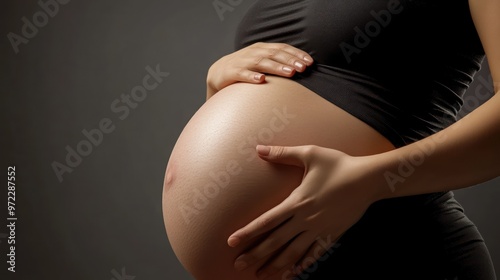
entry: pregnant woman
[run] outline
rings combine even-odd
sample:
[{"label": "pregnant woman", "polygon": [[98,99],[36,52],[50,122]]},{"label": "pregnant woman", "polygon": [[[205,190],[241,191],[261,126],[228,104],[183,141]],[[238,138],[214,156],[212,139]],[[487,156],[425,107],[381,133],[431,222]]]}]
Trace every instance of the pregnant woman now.
[{"label": "pregnant woman", "polygon": [[164,219],[169,242],[182,265],[198,280],[309,279],[458,279],[495,280],[492,262],[483,239],[450,191],[479,183],[500,176],[500,94],[496,95],[458,122],[456,116],[462,104],[461,98],[486,55],[494,81],[500,81],[500,0],[349,0],[260,0],[253,5],[237,28],[236,51],[213,64],[207,76],[207,101],[190,120],[178,138],[167,165],[163,194]]}]

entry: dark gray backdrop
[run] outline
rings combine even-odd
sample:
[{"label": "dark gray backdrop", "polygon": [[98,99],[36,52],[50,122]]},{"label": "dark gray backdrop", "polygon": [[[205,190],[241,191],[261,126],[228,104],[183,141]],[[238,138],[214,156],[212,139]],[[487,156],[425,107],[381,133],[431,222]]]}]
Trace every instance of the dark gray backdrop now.
[{"label": "dark gray backdrop", "polygon": [[[191,116],[204,103],[206,71],[215,60],[231,51],[235,27],[254,0],[166,1],[155,0],[133,1],[45,1],[59,4],[48,7],[52,14],[44,17],[44,8],[37,1],[3,1],[1,11],[1,114],[2,180],[7,181],[6,170],[9,165],[16,165],[16,273],[7,273],[6,187],[1,190],[0,273],[2,279],[101,279],[108,280],[191,279],[176,260],[167,241],[162,221],[161,196],[164,168],[177,137]],[[476,188],[457,191],[456,195],[467,211],[470,218],[476,222],[488,244],[495,264],[500,272],[500,227],[494,216],[500,211],[500,180],[496,179]],[[115,130],[105,134],[79,162],[73,158],[74,167],[59,180],[51,166],[55,161],[65,165],[66,148],[76,149],[79,143],[87,138],[81,130],[91,131],[107,120]],[[161,71],[170,73],[125,115],[120,98],[141,84],[149,66],[155,70],[158,64]],[[486,64],[468,93],[470,98],[466,109],[472,109],[489,92],[483,82],[490,80]],[[213,3],[231,5],[222,15],[217,13]],[[23,29],[23,18],[38,25],[37,30]]]}]

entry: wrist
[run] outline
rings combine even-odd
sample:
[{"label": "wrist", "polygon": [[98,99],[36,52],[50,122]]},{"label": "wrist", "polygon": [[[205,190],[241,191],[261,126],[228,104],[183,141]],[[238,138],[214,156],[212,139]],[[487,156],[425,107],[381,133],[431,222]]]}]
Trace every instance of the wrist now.
[{"label": "wrist", "polygon": [[367,194],[369,198],[371,203],[391,197],[391,188],[386,179],[384,174],[387,170],[384,163],[384,158],[383,154],[377,154],[373,155],[359,157],[362,163],[361,171],[362,183],[363,192]]}]

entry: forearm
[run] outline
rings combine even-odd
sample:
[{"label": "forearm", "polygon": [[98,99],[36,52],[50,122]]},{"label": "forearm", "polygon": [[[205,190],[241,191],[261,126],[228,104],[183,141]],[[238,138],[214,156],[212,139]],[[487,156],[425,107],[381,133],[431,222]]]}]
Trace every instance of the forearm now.
[{"label": "forearm", "polygon": [[369,187],[375,194],[375,198],[380,199],[436,192],[459,189],[483,182],[496,177],[500,175],[500,94],[496,93],[491,99],[464,118],[447,128],[431,136],[401,148],[384,153],[367,157],[369,163],[368,168],[367,182],[372,182]]}]

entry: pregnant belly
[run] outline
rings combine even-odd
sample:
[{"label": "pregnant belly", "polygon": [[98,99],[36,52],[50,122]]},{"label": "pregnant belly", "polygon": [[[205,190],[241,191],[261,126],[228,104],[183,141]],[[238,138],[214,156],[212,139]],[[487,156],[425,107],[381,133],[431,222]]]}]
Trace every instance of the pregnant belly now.
[{"label": "pregnant belly", "polygon": [[276,77],[267,77],[268,83],[259,85],[237,83],[222,90],[200,107],[182,131],[172,151],[166,170],[163,194],[163,214],[168,238],[174,252],[184,267],[198,280],[211,280],[256,279],[255,272],[259,263],[242,272],[233,270],[233,262],[245,246],[231,248],[225,243],[230,234],[279,203],[291,193],[301,182],[303,170],[297,167],[271,164],[262,160],[256,155],[255,148],[256,144],[282,145],[286,146],[310,144],[337,149],[352,155],[365,155],[382,152],[394,148],[390,142],[369,126],[294,81]]}]

